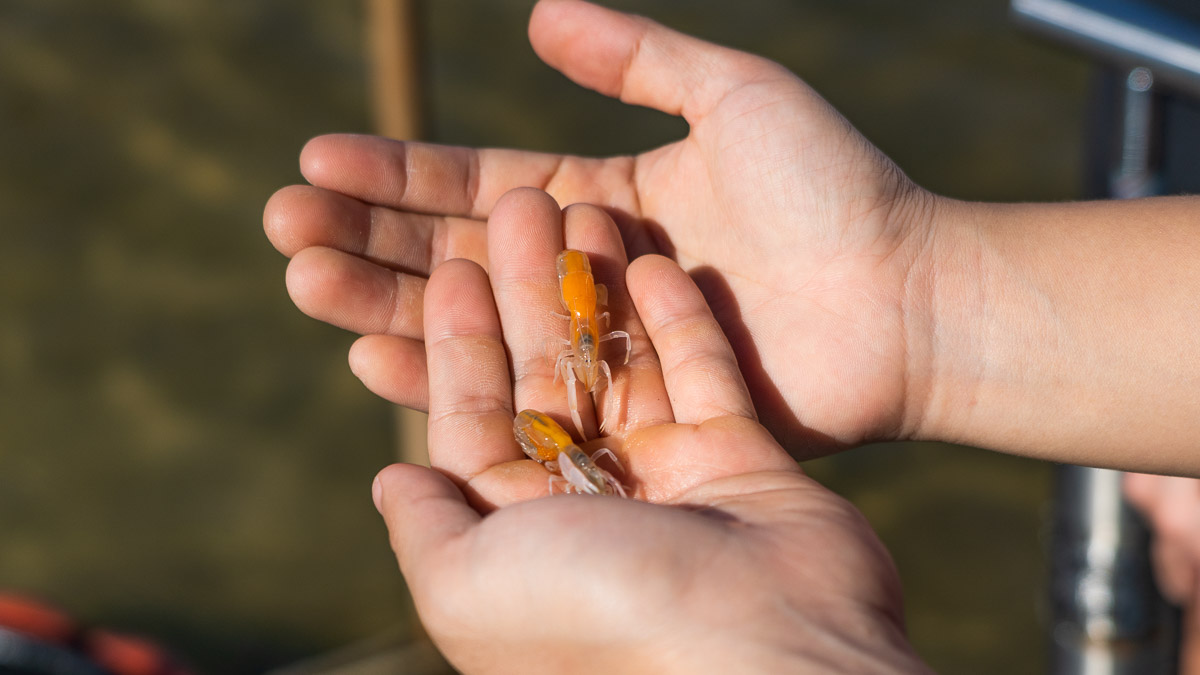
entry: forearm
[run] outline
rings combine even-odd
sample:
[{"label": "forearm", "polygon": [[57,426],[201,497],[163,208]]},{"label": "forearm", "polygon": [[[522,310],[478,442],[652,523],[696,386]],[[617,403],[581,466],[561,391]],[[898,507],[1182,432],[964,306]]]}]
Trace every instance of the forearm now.
[{"label": "forearm", "polygon": [[994,205],[941,201],[922,267],[925,311],[930,318],[929,342],[913,351],[926,353],[927,383],[917,435],[1060,461],[1160,472],[1200,475],[1200,198],[1162,198],[1136,201],[1038,205]]}]

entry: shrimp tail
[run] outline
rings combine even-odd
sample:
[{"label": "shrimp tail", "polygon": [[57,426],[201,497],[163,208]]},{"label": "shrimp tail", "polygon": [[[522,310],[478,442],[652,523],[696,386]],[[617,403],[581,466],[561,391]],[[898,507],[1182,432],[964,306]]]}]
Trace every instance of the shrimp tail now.
[{"label": "shrimp tail", "polygon": [[567,389],[568,397],[568,404],[570,409],[572,420],[580,436],[580,438],[586,440],[586,436],[579,411],[577,389],[576,385],[577,381],[573,368],[568,365],[563,368],[563,374]]}]

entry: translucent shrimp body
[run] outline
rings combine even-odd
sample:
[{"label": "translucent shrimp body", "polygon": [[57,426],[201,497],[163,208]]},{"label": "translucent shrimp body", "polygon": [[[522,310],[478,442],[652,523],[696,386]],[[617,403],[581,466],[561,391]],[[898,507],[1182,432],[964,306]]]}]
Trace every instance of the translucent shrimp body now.
[{"label": "translucent shrimp body", "polygon": [[527,456],[545,465],[552,471],[557,471],[557,459],[562,450],[574,444],[573,439],[559,424],[545,414],[535,410],[528,409],[519,413],[514,420],[514,435]]},{"label": "translucent shrimp body", "polygon": [[[612,401],[612,376],[608,363],[599,358],[599,343],[610,340],[623,338],[626,342],[625,364],[629,360],[631,341],[629,334],[623,331],[612,331],[602,336],[599,332],[599,318],[609,319],[608,312],[598,313],[607,303],[607,288],[595,283],[587,254],[576,250],[565,250],[557,257],[557,269],[560,285],[561,300],[569,321],[569,339],[564,341],[565,347],[558,355],[555,366],[556,377],[561,376],[568,386],[568,401],[574,424],[582,437],[584,433],[578,406],[575,383],[580,382],[589,393],[595,394],[603,375],[608,384],[610,409]],[[607,415],[601,421],[600,429],[605,431]]]},{"label": "translucent shrimp body", "polygon": [[616,463],[616,458],[610,450],[602,448],[590,457],[574,444],[569,434],[551,418],[535,410],[524,410],[514,418],[514,434],[526,455],[544,465],[552,474],[550,478],[550,492],[554,493],[555,483],[565,483],[564,491],[585,494],[619,495],[626,496],[623,486],[607,471],[596,465],[595,459],[606,454]]}]

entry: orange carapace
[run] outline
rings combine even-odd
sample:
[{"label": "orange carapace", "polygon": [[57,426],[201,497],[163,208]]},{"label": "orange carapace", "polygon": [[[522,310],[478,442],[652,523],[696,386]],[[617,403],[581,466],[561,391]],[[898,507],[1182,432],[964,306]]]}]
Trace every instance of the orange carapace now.
[{"label": "orange carapace", "polygon": [[526,455],[542,464],[551,471],[550,492],[554,493],[555,483],[565,483],[564,492],[626,496],[623,486],[607,471],[596,465],[595,459],[606,454],[619,466],[615,455],[607,448],[600,449],[590,457],[579,448],[568,433],[550,417],[535,410],[524,410],[514,418],[514,434]]},{"label": "orange carapace", "polygon": [[564,341],[565,347],[558,355],[555,365],[556,377],[561,376],[568,386],[568,399],[574,424],[582,437],[584,432],[575,389],[576,381],[582,383],[586,391],[593,394],[598,390],[602,373],[609,389],[609,404],[599,426],[601,431],[605,430],[608,416],[612,414],[612,375],[608,363],[599,357],[600,342],[623,338],[626,342],[625,364],[628,362],[632,344],[629,334],[623,331],[614,331],[601,335],[599,331],[599,319],[609,320],[609,312],[600,312],[607,304],[607,289],[603,284],[595,284],[587,254],[576,250],[565,250],[557,257],[557,269],[560,285],[561,300],[569,321],[569,338]]}]

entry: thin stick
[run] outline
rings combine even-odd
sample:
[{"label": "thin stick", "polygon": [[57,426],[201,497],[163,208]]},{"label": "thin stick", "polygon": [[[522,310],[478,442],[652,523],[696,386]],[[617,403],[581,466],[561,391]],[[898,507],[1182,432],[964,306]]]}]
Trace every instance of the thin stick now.
[{"label": "thin stick", "polygon": [[[416,139],[422,136],[424,122],[421,81],[422,59],[418,0],[366,0],[366,29],[369,47],[368,60],[371,73],[371,102],[375,131],[382,135],[399,139]],[[427,415],[407,408],[397,408],[395,419],[398,459],[405,462],[428,465],[427,432]]]}]

